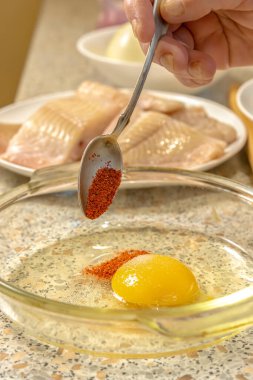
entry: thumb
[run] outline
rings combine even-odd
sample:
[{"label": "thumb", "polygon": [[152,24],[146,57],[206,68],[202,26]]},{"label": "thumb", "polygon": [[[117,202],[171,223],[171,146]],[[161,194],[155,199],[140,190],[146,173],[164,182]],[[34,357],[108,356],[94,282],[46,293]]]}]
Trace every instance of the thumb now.
[{"label": "thumb", "polygon": [[242,0],[211,0],[213,1],[207,0],[163,0],[161,4],[161,14],[164,19],[169,23],[175,24],[180,23],[196,20],[203,17],[208,14],[212,11],[225,10],[232,10],[236,8],[242,4]]}]

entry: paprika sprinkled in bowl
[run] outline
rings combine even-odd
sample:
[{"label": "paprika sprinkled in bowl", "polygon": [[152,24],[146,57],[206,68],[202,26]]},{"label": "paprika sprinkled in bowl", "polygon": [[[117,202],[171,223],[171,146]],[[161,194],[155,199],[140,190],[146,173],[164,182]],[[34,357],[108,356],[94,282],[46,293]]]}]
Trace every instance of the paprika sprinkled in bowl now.
[{"label": "paprika sprinkled in bowl", "polygon": [[149,254],[149,252],[144,250],[139,250],[129,249],[131,250],[126,250],[119,253],[114,257],[111,259],[101,263],[83,268],[83,274],[90,274],[96,276],[101,279],[110,280],[116,272],[120,266],[137,256]]}]

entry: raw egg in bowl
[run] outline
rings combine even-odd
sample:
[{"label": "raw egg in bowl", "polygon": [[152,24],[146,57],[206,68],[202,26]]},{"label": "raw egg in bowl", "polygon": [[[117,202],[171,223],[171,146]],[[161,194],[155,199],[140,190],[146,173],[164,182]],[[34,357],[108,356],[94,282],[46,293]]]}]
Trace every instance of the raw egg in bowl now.
[{"label": "raw egg in bowl", "polygon": [[52,168],[38,171],[28,183],[0,197],[1,227],[0,247],[1,253],[0,307],[7,316],[24,327],[25,331],[41,341],[83,352],[112,357],[149,357],[171,355],[209,346],[233,335],[253,324],[253,233],[251,227],[253,216],[253,190],[238,183],[210,174],[162,168],[128,168],[124,173],[121,187],[108,212],[96,220],[88,220],[83,216],[78,203],[76,188],[77,184],[78,164],[73,164],[59,170]]}]

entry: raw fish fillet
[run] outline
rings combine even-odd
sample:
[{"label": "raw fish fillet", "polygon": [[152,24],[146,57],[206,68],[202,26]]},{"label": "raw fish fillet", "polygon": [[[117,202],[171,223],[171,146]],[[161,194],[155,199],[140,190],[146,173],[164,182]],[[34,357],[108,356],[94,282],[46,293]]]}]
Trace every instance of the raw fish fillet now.
[{"label": "raw fish fillet", "polygon": [[80,87],[75,95],[68,97],[50,101],[33,114],[21,127],[17,134],[12,138],[6,151],[2,157],[5,159],[27,167],[37,168],[80,160],[84,149],[91,139],[102,133],[105,128],[125,105],[127,101],[127,96],[118,90],[111,87],[94,82],[84,82]]},{"label": "raw fish fillet", "polygon": [[123,152],[123,158],[125,165],[129,166],[144,165],[156,165],[183,168],[192,168],[217,158],[223,155],[226,144],[220,140],[212,138],[167,115],[161,113],[151,112],[143,112],[131,125],[127,134],[119,138],[119,143]]},{"label": "raw fish fillet", "polygon": [[[134,110],[131,116],[131,118],[128,124],[123,131],[120,137],[125,136],[125,135],[130,127],[131,129],[131,127],[133,123],[139,116],[143,111],[140,109],[138,105],[137,105]],[[103,135],[111,134],[116,126],[120,116],[123,113],[124,109],[120,111],[116,116],[110,123],[105,130],[104,129]]]},{"label": "raw fish fillet", "polygon": [[[147,92],[143,91],[134,110],[129,124],[123,132],[122,135],[126,133],[126,132],[130,127],[133,122],[139,114],[143,111],[154,111],[163,113],[170,114],[179,110],[184,107],[183,103],[178,101],[160,97],[150,94]],[[124,110],[121,110],[120,112],[114,119],[106,129],[103,134],[110,134],[114,129],[120,116]],[[127,93],[129,98],[128,100],[129,102],[131,94],[129,91]]]},{"label": "raw fish fillet", "polygon": [[149,93],[144,91],[140,98],[138,102],[138,106],[143,110],[148,111],[155,111],[167,114],[170,114],[183,108],[183,103],[182,103],[178,101],[161,97],[150,94]]},{"label": "raw fish fillet", "polygon": [[13,136],[16,134],[20,127],[20,124],[8,124],[0,123],[0,154],[6,151],[8,145]]},{"label": "raw fish fillet", "polygon": [[228,125],[212,118],[208,116],[204,109],[201,107],[194,107],[186,108],[186,107],[179,110],[172,114],[172,117],[185,123],[193,127],[197,130],[210,136],[224,141],[229,144],[235,141],[237,137],[235,129]]}]

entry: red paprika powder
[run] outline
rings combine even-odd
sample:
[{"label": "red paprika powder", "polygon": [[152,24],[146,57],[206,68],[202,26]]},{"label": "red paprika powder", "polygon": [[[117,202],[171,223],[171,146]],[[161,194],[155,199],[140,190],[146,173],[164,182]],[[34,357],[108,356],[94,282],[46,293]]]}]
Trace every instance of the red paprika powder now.
[{"label": "red paprika powder", "polygon": [[107,166],[102,168],[98,169],[89,189],[88,194],[86,207],[85,212],[86,217],[90,219],[95,219],[102,215],[108,208],[112,202],[118,188],[120,186],[122,173],[121,174],[121,170],[116,170]]},{"label": "red paprika powder", "polygon": [[85,267],[82,272],[84,273],[82,274],[90,274],[96,276],[101,279],[105,279],[107,280],[111,279],[118,268],[128,261],[137,256],[142,255],[149,254],[150,252],[142,250],[136,250],[130,249],[132,250],[128,250],[121,252],[116,256],[110,260],[101,263],[94,266]]}]

